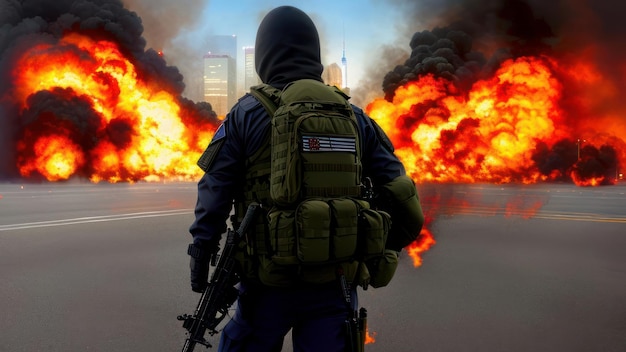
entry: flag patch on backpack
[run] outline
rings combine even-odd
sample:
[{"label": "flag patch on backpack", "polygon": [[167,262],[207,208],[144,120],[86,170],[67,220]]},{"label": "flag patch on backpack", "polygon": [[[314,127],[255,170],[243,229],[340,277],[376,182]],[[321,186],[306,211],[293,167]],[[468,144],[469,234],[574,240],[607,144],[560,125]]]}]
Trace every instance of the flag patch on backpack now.
[{"label": "flag patch on backpack", "polygon": [[356,139],[351,137],[339,137],[317,136],[304,135],[302,138],[302,150],[305,152],[313,152],[317,151],[324,152],[343,152],[356,153]]}]

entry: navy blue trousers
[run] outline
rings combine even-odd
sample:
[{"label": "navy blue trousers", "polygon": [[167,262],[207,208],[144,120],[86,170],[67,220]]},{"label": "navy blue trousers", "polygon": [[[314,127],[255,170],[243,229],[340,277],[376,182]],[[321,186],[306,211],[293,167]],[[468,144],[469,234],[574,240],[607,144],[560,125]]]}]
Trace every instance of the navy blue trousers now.
[{"label": "navy blue trousers", "polygon": [[[322,351],[327,352],[344,352],[346,345],[346,335],[345,322],[349,311],[346,302],[338,283],[330,285],[298,287],[294,288],[276,288],[254,285],[240,287],[240,294],[233,317],[222,330],[218,352],[281,352],[285,335],[291,330],[294,352]],[[352,293],[352,302],[356,304],[356,292]]]}]

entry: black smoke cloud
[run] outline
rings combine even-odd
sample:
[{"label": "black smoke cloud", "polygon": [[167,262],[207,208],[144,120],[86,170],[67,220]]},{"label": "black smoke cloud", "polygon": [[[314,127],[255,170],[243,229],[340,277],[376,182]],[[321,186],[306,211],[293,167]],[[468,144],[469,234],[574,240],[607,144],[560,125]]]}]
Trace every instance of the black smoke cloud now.
[{"label": "black smoke cloud", "polygon": [[[382,92],[387,100],[392,100],[396,88],[424,74],[434,74],[454,81],[462,87],[469,86],[474,81],[490,73],[503,61],[520,52],[536,51],[540,48],[546,49],[548,41],[555,36],[547,22],[541,17],[536,16],[529,2],[518,0],[389,0],[389,5],[398,8],[406,17],[398,24],[400,36],[407,38],[399,47],[382,49],[384,53],[380,63],[368,74],[370,81],[362,82],[366,89],[370,90],[377,84],[376,90],[382,88]],[[355,90],[355,95],[360,96],[368,95],[358,86]],[[379,67],[387,67],[386,71],[381,71]]]},{"label": "black smoke cloud", "polygon": [[550,176],[550,180],[561,182],[570,182],[574,177],[579,180],[589,180],[596,179],[600,180],[598,185],[607,185],[612,184],[616,178],[619,170],[617,150],[623,150],[626,146],[623,141],[616,139],[612,140],[610,144],[604,144],[599,147],[588,144],[586,140],[578,140],[562,139],[550,147],[546,143],[542,142],[538,143],[532,157],[536,165],[541,173],[546,176]]},{"label": "black smoke cloud", "polygon": [[[555,34],[545,19],[536,15],[529,3],[519,0],[505,1],[446,1],[434,3],[428,1],[415,3],[412,11],[428,12],[428,8],[434,13],[440,8],[442,12],[434,23],[436,28],[414,32],[409,42],[410,52],[409,58],[402,64],[398,65],[384,77],[382,87],[386,100],[391,100],[397,87],[415,79],[421,75],[430,74],[448,79],[456,83],[462,88],[467,88],[478,79],[491,75],[504,60],[522,55],[536,55],[550,51],[550,41],[555,39]],[[449,10],[443,11],[446,5]]]},{"label": "black smoke cloud", "polygon": [[[424,70],[416,65],[427,58],[427,69],[444,75],[455,74],[463,82],[467,83],[467,69],[477,71],[476,63],[481,64],[480,69],[487,73],[505,59],[522,55],[535,55],[541,53],[549,53],[560,56],[576,55],[587,48],[591,48],[598,67],[606,77],[615,77],[615,86],[623,92],[626,87],[626,74],[623,63],[626,52],[623,39],[626,35],[626,28],[623,17],[626,12],[626,2],[583,0],[558,0],[554,1],[533,0],[386,0],[385,5],[398,8],[398,12],[405,16],[394,24],[399,30],[399,43],[372,50],[381,53],[379,63],[371,68],[365,76],[370,78],[353,89],[353,94],[361,104],[370,102],[360,97],[370,96],[366,90],[382,91],[388,99],[393,96],[393,89],[404,79],[410,79]],[[435,53],[441,44],[453,51],[455,57],[446,51]],[[598,100],[597,109],[601,111],[606,102]],[[626,110],[626,102],[619,102],[621,110]],[[430,66],[441,62],[438,70]],[[455,45],[450,45],[446,40],[452,40]],[[454,66],[454,72],[448,64]]]},{"label": "black smoke cloud", "polygon": [[155,49],[146,49],[146,42],[142,35],[144,29],[141,18],[134,12],[127,10],[120,0],[58,0],[54,1],[38,0],[15,1],[11,0],[0,0],[0,55],[1,60],[0,73],[4,79],[9,75],[12,63],[11,58],[15,53],[31,43],[41,40],[48,41],[52,38],[58,38],[67,31],[76,31],[90,34],[96,37],[101,37],[115,41],[127,55],[133,58],[141,72],[146,78],[160,80],[174,88],[174,92],[182,92],[184,88],[183,78],[176,67],[168,66]]},{"label": "black smoke cloud", "polygon": [[[83,103],[66,99],[67,94],[60,90],[40,94],[30,100],[30,104],[41,102],[41,105],[30,106],[29,111],[22,111],[11,99],[13,69],[16,59],[21,52],[37,43],[55,43],[65,32],[80,32],[95,38],[100,38],[114,41],[119,45],[124,54],[136,67],[140,80],[168,91],[179,98],[181,106],[195,110],[199,115],[211,118],[216,118],[210,104],[202,103],[195,104],[182,96],[185,86],[182,75],[177,67],[169,66],[164,59],[156,50],[146,47],[146,41],[143,36],[144,28],[141,19],[138,14],[127,9],[120,0],[0,0],[0,83],[0,159],[0,179],[18,178],[16,167],[17,156],[16,142],[23,134],[27,127],[32,128],[49,126],[50,122],[37,122],[38,118],[54,116],[61,121],[72,121],[77,130],[89,134],[91,130],[85,130],[85,122],[94,112],[85,112],[89,107]],[[82,138],[86,142],[85,149],[89,146],[88,138]],[[113,137],[122,143],[124,138]]]},{"label": "black smoke cloud", "polygon": [[202,75],[197,73],[203,70],[203,64],[201,58],[206,52],[207,43],[203,39],[185,40],[180,38],[186,34],[194,31],[203,24],[203,11],[207,6],[208,0],[123,0],[127,8],[140,14],[144,28],[143,36],[146,40],[148,46],[162,52],[166,60],[176,65],[185,78],[185,87],[184,96],[195,101],[203,101]]},{"label": "black smoke cloud", "polygon": [[[623,16],[626,11],[626,2],[618,2],[583,0],[562,0],[556,1],[528,0],[446,0],[442,1],[426,0],[415,2],[397,0],[397,6],[402,6],[410,18],[428,19],[424,28],[430,30],[439,28],[445,31],[461,31],[467,34],[471,40],[473,50],[484,54],[487,60],[487,70],[491,70],[505,58],[526,55],[536,55],[544,53],[560,59],[566,59],[588,53],[603,77],[610,77],[616,89],[623,91],[626,87],[626,73],[624,68],[623,59],[626,55],[626,46],[622,45],[626,32]],[[626,110],[626,102],[597,99],[596,108],[599,112],[608,105],[618,107],[622,111]],[[421,31],[408,25],[404,29],[408,44],[411,37]]]}]

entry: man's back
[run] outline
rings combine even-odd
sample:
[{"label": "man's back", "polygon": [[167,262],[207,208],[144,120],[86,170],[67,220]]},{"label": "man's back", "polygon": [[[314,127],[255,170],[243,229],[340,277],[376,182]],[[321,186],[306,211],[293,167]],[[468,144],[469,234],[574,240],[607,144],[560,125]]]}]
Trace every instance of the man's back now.
[{"label": "man's back", "polygon": [[[324,272],[324,279],[308,280],[305,275],[320,272],[307,270],[307,256],[318,252],[303,252],[303,248],[321,244],[330,254],[311,260],[338,259],[337,250],[358,244],[359,230],[362,210],[368,207],[352,193],[334,192],[338,200],[316,200],[307,207],[296,208],[274,218],[269,216],[274,205],[270,191],[272,119],[258,99],[247,93],[230,111],[203,155],[202,165],[206,173],[198,184],[198,199],[195,211],[195,220],[190,229],[196,247],[202,252],[214,249],[226,227],[226,221],[235,205],[235,224],[240,221],[245,208],[252,202],[261,203],[265,215],[258,218],[253,230],[247,237],[245,250],[240,257],[242,273],[237,310],[221,334],[220,351],[280,351],[286,334],[291,330],[294,350],[345,351],[350,334],[345,325],[355,308],[351,305],[357,289],[345,284],[346,270],[337,270],[331,265],[354,262],[358,271],[365,267],[349,253],[336,262],[323,263],[334,270]],[[414,184],[406,177],[403,165],[394,154],[393,147],[379,126],[359,108],[350,105],[356,119],[355,154],[358,147],[360,167],[359,176],[355,183],[360,185],[366,177],[370,179],[398,217],[389,230],[389,235],[398,232],[400,240],[381,242],[379,248],[386,250],[371,267],[374,272],[385,270],[388,250],[397,260],[397,251],[418,235],[423,220]],[[255,48],[256,70],[263,82],[280,90],[292,82],[305,79],[321,82],[322,68],[318,33],[311,19],[304,12],[284,5],[269,12],[259,26]],[[208,266],[199,256],[191,259],[191,288],[198,289],[206,285]],[[285,245],[296,261],[283,263],[275,258],[276,250]],[[261,275],[276,272],[284,281],[284,285],[269,284]],[[328,217],[308,211],[315,205],[335,209]],[[336,225],[348,234],[345,247],[340,241],[327,240],[331,235],[338,239]],[[356,201],[341,199],[342,195],[355,196]],[[402,194],[402,202],[397,202],[398,194]],[[394,204],[410,204],[406,208]]]}]

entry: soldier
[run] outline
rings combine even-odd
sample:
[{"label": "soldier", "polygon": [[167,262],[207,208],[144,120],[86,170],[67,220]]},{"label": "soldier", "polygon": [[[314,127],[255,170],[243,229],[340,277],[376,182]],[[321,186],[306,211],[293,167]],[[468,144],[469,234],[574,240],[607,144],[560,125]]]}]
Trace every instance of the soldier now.
[{"label": "soldier", "polygon": [[[269,204],[269,166],[270,116],[258,98],[246,93],[231,110],[215,134],[203,156],[206,172],[198,184],[198,197],[195,213],[195,220],[189,229],[194,239],[191,251],[191,284],[193,291],[201,292],[206,288],[208,273],[207,253],[213,252],[226,228],[226,223],[234,204],[235,218],[240,220],[248,204],[258,201],[263,207]],[[236,311],[223,329],[219,351],[281,351],[285,334],[292,330],[293,351],[345,351],[347,338],[345,326],[346,316],[351,308],[346,306],[346,298],[336,281],[316,283],[287,276],[269,284],[268,279],[258,280],[259,272],[270,269],[253,259],[245,265],[247,272],[243,274]],[[362,175],[371,180],[379,194],[380,206],[391,215],[391,229],[387,233],[386,250],[397,260],[397,253],[419,235],[424,220],[415,185],[405,174],[405,169],[394,153],[393,146],[380,127],[358,107],[351,106],[356,116],[361,149]],[[321,81],[322,69],[318,32],[311,18],[299,9],[287,5],[271,10],[262,21],[258,29],[255,48],[256,70],[262,82],[280,90],[292,82],[303,79]],[[268,216],[260,216],[255,229],[256,244],[263,246]],[[364,284],[351,276],[353,299],[356,284]]]}]

